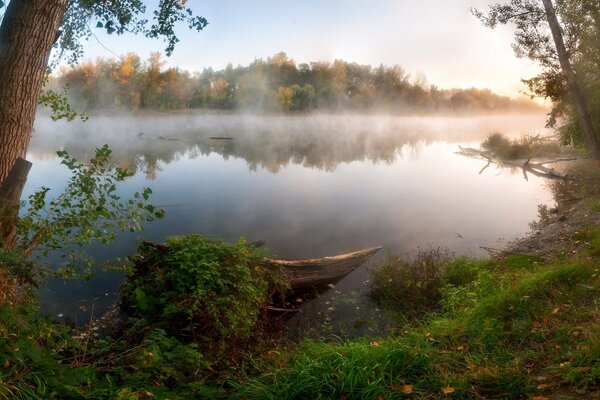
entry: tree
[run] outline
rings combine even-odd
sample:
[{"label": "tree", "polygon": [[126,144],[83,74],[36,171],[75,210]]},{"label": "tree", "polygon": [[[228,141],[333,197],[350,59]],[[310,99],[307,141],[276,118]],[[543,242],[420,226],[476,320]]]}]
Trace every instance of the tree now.
[{"label": "tree", "polygon": [[542,0],[546,12],[546,16],[556,48],[560,65],[563,72],[566,78],[573,101],[580,119],[583,139],[585,140],[588,149],[596,160],[600,160],[600,143],[596,135],[586,100],[579,85],[565,46],[561,29],[551,0]]},{"label": "tree", "polygon": [[[62,59],[74,64],[82,54],[82,40],[88,39],[92,34],[90,23],[96,22],[95,29],[103,29],[108,34],[142,34],[151,38],[163,38],[166,43],[166,54],[171,54],[178,39],[175,33],[175,25],[181,21],[186,22],[191,29],[202,30],[207,24],[206,19],[194,15],[191,9],[186,7],[186,0],[161,0],[153,13],[153,17],[150,22],[145,18],[146,8],[142,0],[10,0],[0,26],[0,121],[0,182],[4,181],[17,158],[25,155],[31,135],[37,105],[47,73],[51,50],[56,46],[56,53],[50,64],[57,65]],[[0,1],[0,7],[4,6],[4,1]]]},{"label": "tree", "polygon": [[[518,56],[525,56],[537,62],[544,68],[544,72],[536,77],[525,81],[535,93],[551,98],[555,104],[565,100],[564,93],[568,94],[574,106],[580,126],[581,136],[593,158],[600,160],[600,143],[596,132],[598,128],[593,124],[587,99],[581,87],[582,80],[573,67],[573,63],[589,52],[589,44],[583,39],[589,31],[595,32],[595,39],[600,42],[600,6],[594,0],[564,1],[557,1],[556,5],[550,0],[523,0],[512,0],[509,4],[497,3],[491,6],[487,15],[474,8],[473,13],[486,25],[493,28],[498,24],[514,23],[516,27],[514,49]],[[558,110],[555,106],[550,122],[554,122]]]}]

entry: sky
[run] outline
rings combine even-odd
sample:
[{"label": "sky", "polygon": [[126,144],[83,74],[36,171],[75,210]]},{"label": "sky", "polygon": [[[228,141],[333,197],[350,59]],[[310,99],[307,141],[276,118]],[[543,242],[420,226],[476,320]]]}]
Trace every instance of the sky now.
[{"label": "sky", "polygon": [[[493,2],[486,0],[228,0],[187,0],[188,7],[209,21],[209,25],[201,33],[189,31],[184,24],[178,27],[179,42],[167,65],[193,71],[209,67],[223,69],[228,63],[246,65],[258,58],[265,59],[283,50],[298,63],[317,61],[332,61],[336,59],[372,65],[400,65],[414,77],[424,73],[428,82],[442,88],[489,88],[502,95],[517,96],[526,89],[520,80],[535,75],[539,68],[529,60],[516,58],[511,47],[513,32],[512,27],[500,27],[492,30],[483,26],[470,12],[471,6],[485,9]],[[145,58],[153,51],[163,51],[165,45],[159,41],[131,35],[108,36],[100,30],[95,30],[98,40],[92,37],[87,45],[84,58],[112,57],[134,51]],[[147,0],[148,9],[157,2]]]}]

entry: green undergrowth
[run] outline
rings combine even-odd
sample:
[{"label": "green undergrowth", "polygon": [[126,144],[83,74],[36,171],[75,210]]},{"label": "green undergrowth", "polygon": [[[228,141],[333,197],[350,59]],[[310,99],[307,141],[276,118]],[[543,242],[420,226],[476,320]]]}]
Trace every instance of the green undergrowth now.
[{"label": "green undergrowth", "polygon": [[386,260],[377,264],[372,268],[371,283],[368,295],[370,299],[390,314],[397,317],[404,317],[408,320],[414,321],[422,318],[425,313],[439,310],[443,284],[443,273],[449,268],[452,263],[446,251],[439,249],[430,249],[428,250],[421,250],[413,257],[406,255],[389,253]]},{"label": "green undergrowth", "polygon": [[18,290],[14,269],[4,264],[0,266],[0,287],[7,296],[0,294],[0,399],[196,399],[228,397],[219,382],[249,357],[257,354],[271,342],[266,324],[266,308],[273,293],[284,286],[279,277],[279,271],[263,266],[264,253],[242,240],[232,246],[216,239],[194,235],[168,238],[166,246],[141,245],[121,294],[120,310],[82,330],[56,324],[36,315],[38,308],[32,288],[26,294]]},{"label": "green undergrowth", "polygon": [[579,242],[583,244],[586,251],[588,255],[594,258],[600,257],[600,228],[596,227],[584,226],[574,235],[574,239]]},{"label": "green undergrowth", "polygon": [[477,260],[462,258],[450,260],[441,276],[440,310],[420,323],[402,327],[400,332],[379,340],[329,341],[305,341],[299,347],[269,355],[256,364],[246,380],[233,384],[239,398],[282,399],[341,399],[452,398],[528,398],[548,395],[559,390],[575,393],[594,393],[600,386],[600,282],[597,267],[592,263],[576,262],[545,265],[533,257],[516,255],[497,260]]},{"label": "green undergrowth", "polygon": [[263,259],[265,252],[248,244],[243,239],[234,245],[227,245],[219,240],[196,235],[169,237],[166,243],[168,250],[142,243],[135,261],[135,267],[122,289],[120,308],[131,318],[140,319],[144,326],[161,329],[185,343],[195,343],[205,355],[207,366],[217,365],[219,360],[232,357],[257,336],[262,314],[273,292],[283,287],[277,271],[264,266]]},{"label": "green undergrowth", "polygon": [[[169,239],[169,250],[142,247],[134,270],[125,286],[122,299],[126,317],[115,331],[99,323],[83,331],[74,331],[35,315],[35,302],[15,301],[24,294],[13,291],[0,304],[0,399],[331,399],[476,398],[525,399],[537,396],[552,398],[553,393],[589,398],[600,389],[600,271],[591,252],[580,259],[549,262],[522,254],[495,259],[448,258],[437,253],[422,252],[420,258],[390,257],[379,269],[381,281],[399,271],[413,282],[379,287],[385,307],[396,313],[399,326],[385,338],[308,340],[264,344],[260,309],[275,279],[259,265],[260,252],[243,242],[231,246],[215,240],[194,236]],[[421,318],[406,304],[384,290],[405,290],[415,308],[423,311]],[[592,240],[597,231],[590,229],[581,232],[582,240]],[[0,274],[0,283],[11,288],[15,279]],[[424,275],[414,270],[425,262],[430,262]],[[401,315],[412,312],[410,319]]]}]

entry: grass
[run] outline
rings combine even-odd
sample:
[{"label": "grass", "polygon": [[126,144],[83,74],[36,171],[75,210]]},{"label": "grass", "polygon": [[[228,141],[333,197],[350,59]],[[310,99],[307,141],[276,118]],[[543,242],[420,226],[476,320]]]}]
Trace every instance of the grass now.
[{"label": "grass", "polygon": [[574,239],[583,243],[586,247],[586,251],[589,256],[593,258],[597,258],[600,257],[600,228],[596,227],[584,226],[575,234]]},{"label": "grass", "polygon": [[10,254],[0,251],[0,287],[3,291],[0,304],[0,399],[123,399],[129,400],[153,398],[165,399],[220,398],[225,396],[224,391],[213,383],[217,377],[234,369],[237,364],[270,344],[265,324],[266,310],[272,292],[282,285],[278,271],[262,266],[263,252],[241,240],[234,245],[196,235],[167,239],[168,249],[143,244],[130,276],[122,286],[120,314],[113,323],[95,324],[80,332],[53,323],[36,315],[38,309],[33,289],[20,301],[16,301],[17,292],[14,288],[18,280],[14,268],[7,268]]},{"label": "grass", "polygon": [[439,248],[437,249],[421,250],[413,257],[406,255],[389,253],[386,260],[374,266],[371,275],[371,286],[367,296],[379,306],[395,314],[401,314],[408,320],[415,320],[427,312],[437,311],[441,298],[442,276],[451,261],[448,252]]},{"label": "grass", "polygon": [[480,146],[489,151],[493,152],[495,156],[501,159],[506,160],[528,159],[533,158],[557,156],[565,153],[565,148],[557,141],[548,140],[544,138],[534,137],[522,137],[518,139],[511,140],[499,133],[493,133],[487,137],[485,141]]},{"label": "grass", "polygon": [[[590,396],[600,388],[600,277],[596,253],[600,248],[600,231],[595,227],[580,230],[579,239],[590,243],[590,252],[579,259],[548,262],[524,254],[484,260],[450,256],[440,251],[421,252],[413,258],[392,255],[373,273],[379,277],[374,281],[383,305],[398,311],[399,328],[386,337],[366,339],[303,340],[297,344],[283,343],[251,353],[238,364],[217,370],[203,364],[210,356],[202,345],[184,340],[161,325],[159,315],[166,310],[161,304],[149,304],[132,290],[132,306],[143,312],[152,308],[158,319],[149,324],[150,315],[136,320],[142,324],[123,339],[104,336],[90,342],[73,338],[69,330],[35,316],[34,305],[0,304],[0,399],[195,399],[376,399],[432,398],[473,399],[481,398],[526,399],[535,396],[548,397],[557,392],[567,396]],[[255,260],[243,243],[234,248],[223,248],[221,243],[192,237],[192,244],[213,250],[199,259],[187,252],[188,247],[170,256],[185,258],[181,268],[157,266],[159,274],[140,287],[150,296],[156,279],[166,279],[169,272],[178,274],[162,291],[182,285],[185,293],[198,286],[182,279],[182,269],[191,269],[193,277],[205,270],[224,275],[227,271],[214,271],[215,263],[199,268],[200,264],[221,254],[226,259]],[[410,284],[395,280],[395,274],[412,279]],[[408,303],[396,294],[396,290],[411,296]],[[412,323],[407,325],[402,316],[412,312]],[[249,293],[265,293],[252,289]]]},{"label": "grass", "polygon": [[409,387],[413,398],[528,398],[535,395],[542,396],[561,388],[591,392],[600,386],[598,358],[594,358],[600,350],[599,297],[600,284],[595,266],[581,263],[543,265],[531,257],[513,256],[506,259],[479,261],[464,258],[452,260],[453,265],[442,278],[446,282],[441,303],[445,309],[420,326],[407,328],[400,335],[371,341],[327,342],[306,341],[273,363],[264,360],[255,366],[254,377],[233,385],[239,398],[274,399],[387,399],[404,398]]},{"label": "grass", "polygon": [[590,202],[590,207],[593,211],[598,212],[600,212],[600,200],[598,199],[594,199],[594,200]]}]

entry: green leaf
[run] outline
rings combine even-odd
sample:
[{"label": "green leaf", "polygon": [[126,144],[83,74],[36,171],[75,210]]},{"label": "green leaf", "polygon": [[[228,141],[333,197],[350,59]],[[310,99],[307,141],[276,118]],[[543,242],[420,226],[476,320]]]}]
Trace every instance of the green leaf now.
[{"label": "green leaf", "polygon": [[144,291],[138,288],[136,288],[134,292],[136,304],[138,308],[142,311],[147,311],[149,307],[149,302],[147,297]]}]

